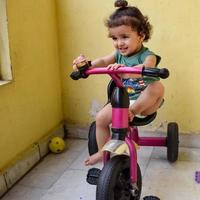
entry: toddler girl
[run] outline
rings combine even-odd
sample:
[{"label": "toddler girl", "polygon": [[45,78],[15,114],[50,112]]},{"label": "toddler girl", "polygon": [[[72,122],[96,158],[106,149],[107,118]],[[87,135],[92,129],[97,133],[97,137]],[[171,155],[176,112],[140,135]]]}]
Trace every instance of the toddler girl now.
[{"label": "toddler girl", "polygon": [[[110,54],[100,58],[98,58],[91,62],[92,68],[101,67],[106,67],[111,70],[115,70],[120,67],[127,66],[133,67],[136,66],[155,67],[160,61],[160,57],[155,54],[147,48],[143,46],[143,42],[147,42],[149,40],[151,33],[151,26],[148,20],[148,17],[144,16],[138,8],[133,6],[129,6],[126,0],[117,0],[114,5],[118,8],[110,16],[105,23],[108,29],[109,37],[113,40],[113,44],[116,50]],[[123,83],[127,88],[130,100],[135,100],[134,104],[130,104],[129,113],[129,120],[133,120],[135,115],[149,115],[156,111],[159,107],[163,99],[164,88],[158,78],[141,77],[140,75],[128,74],[121,75]],[[102,148],[110,136],[110,131],[109,127],[112,117],[112,108],[110,103],[98,112],[96,118],[96,137],[99,150],[96,154],[94,154],[85,160],[85,165],[92,165],[103,159],[103,155]],[[84,55],[81,55],[73,61],[73,66],[74,70],[77,70],[76,65],[87,60]]]}]

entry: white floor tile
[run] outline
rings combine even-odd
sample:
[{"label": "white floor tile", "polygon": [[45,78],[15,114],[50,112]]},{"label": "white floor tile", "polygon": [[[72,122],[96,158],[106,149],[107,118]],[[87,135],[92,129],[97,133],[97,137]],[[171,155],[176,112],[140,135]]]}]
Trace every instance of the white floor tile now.
[{"label": "white floor tile", "polygon": [[[4,200],[80,200],[95,200],[96,187],[88,184],[86,181],[87,170],[93,167],[102,168],[103,164],[99,163],[93,166],[85,167],[84,160],[88,157],[87,140],[81,140],[67,139],[67,149],[60,154],[50,154],[46,157],[32,170],[14,187],[1,199]],[[197,184],[194,179],[195,171],[200,171],[200,149],[180,148],[179,160],[175,164],[170,164],[167,160],[167,149],[164,147],[141,147],[138,151],[138,160],[143,176],[143,186],[142,197],[149,195],[153,195],[157,196],[162,200],[198,200],[200,196],[200,184]]]},{"label": "white floor tile", "polygon": [[35,187],[46,189],[50,188],[58,179],[70,165],[78,155],[78,152],[66,152],[62,154],[50,154],[41,162],[26,175],[19,183],[21,185]]},{"label": "white floor tile", "polygon": [[101,169],[103,165],[103,163],[102,162],[98,163],[93,166],[85,166],[84,164],[84,160],[89,157],[88,150],[86,149],[81,153],[80,154],[76,159],[70,166],[69,169],[80,170],[87,170],[93,167],[95,167]]},{"label": "white floor tile", "polygon": [[84,140],[71,140],[67,141],[67,142],[65,151],[59,154],[54,154],[52,153],[47,156],[33,169],[18,183],[21,185],[32,187],[36,187],[44,189],[47,189],[51,187],[58,179],[64,172],[77,158],[82,150],[86,148],[86,141]]},{"label": "white floor tile", "polygon": [[[178,160],[181,161],[189,161],[200,162],[200,149],[196,148],[189,148],[183,147],[179,147],[179,153]],[[151,158],[153,159],[166,160],[167,160],[167,148],[165,147],[154,147]]]},{"label": "white floor tile", "polygon": [[3,200],[38,200],[48,191],[40,189],[36,188],[33,188],[17,185],[15,186],[5,195],[0,199]]},{"label": "white floor tile", "polygon": [[182,161],[188,161],[199,162],[200,164],[200,149],[196,148],[185,148],[181,147],[179,151],[179,159],[177,160]]},{"label": "white floor tile", "polygon": [[143,195],[153,195],[157,196],[162,200],[195,200],[199,199],[200,195],[200,185],[195,182],[194,177],[195,172],[200,166],[200,164],[196,162],[191,162],[177,161],[176,163],[172,164],[168,163],[163,160],[153,159],[152,158],[147,169],[145,175],[143,179]]},{"label": "white floor tile", "polygon": [[67,141],[69,140],[69,143],[68,148],[70,151],[81,152],[88,148],[87,145],[88,141],[87,143],[87,140],[80,139],[80,140],[78,139],[67,139]]},{"label": "white floor tile", "polygon": [[137,150],[138,163],[140,167],[142,175],[142,177],[145,173],[146,169],[148,166],[148,164],[150,160],[153,149],[153,147],[146,147],[140,146],[139,150]]},{"label": "white floor tile", "polygon": [[87,171],[83,170],[67,170],[54,185],[41,199],[42,200],[90,200],[94,200],[95,198],[96,187],[88,184],[87,182],[86,184],[86,177]]}]

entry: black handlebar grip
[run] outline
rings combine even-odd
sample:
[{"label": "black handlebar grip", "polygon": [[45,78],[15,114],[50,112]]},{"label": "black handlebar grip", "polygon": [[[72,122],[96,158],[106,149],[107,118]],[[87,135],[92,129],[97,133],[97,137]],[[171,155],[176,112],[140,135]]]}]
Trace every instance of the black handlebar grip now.
[{"label": "black handlebar grip", "polygon": [[91,61],[86,61],[88,62],[83,61],[85,62],[79,63],[78,67],[78,71],[75,71],[70,74],[70,76],[73,80],[77,80],[81,78],[86,78],[89,76],[85,74],[85,72],[91,65]]},{"label": "black handlebar grip", "polygon": [[168,78],[169,74],[169,73],[168,69],[164,68],[160,69],[158,68],[154,68],[144,67],[142,71],[142,75],[154,77],[159,77],[163,79],[164,79]]},{"label": "black handlebar grip", "polygon": [[169,77],[169,73],[170,74],[168,69],[164,68],[162,68],[161,70],[160,68],[160,73],[159,74],[160,78],[165,79]]},{"label": "black handlebar grip", "polygon": [[71,73],[70,76],[73,80],[77,80],[81,78],[81,73],[79,71],[75,71]]}]

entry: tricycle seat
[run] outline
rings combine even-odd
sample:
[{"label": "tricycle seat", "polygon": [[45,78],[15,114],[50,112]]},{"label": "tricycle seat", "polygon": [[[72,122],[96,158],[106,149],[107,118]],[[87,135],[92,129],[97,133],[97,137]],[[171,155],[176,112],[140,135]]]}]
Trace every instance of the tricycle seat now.
[{"label": "tricycle seat", "polygon": [[[150,123],[156,118],[157,112],[155,112],[151,114],[141,118],[137,116],[134,117],[133,121],[129,122],[129,125],[132,126],[142,126],[146,125]],[[114,89],[116,86],[115,82],[112,80],[111,80],[108,85],[107,88],[107,95],[108,99],[107,103],[109,103],[111,100],[111,96],[114,90]]]}]

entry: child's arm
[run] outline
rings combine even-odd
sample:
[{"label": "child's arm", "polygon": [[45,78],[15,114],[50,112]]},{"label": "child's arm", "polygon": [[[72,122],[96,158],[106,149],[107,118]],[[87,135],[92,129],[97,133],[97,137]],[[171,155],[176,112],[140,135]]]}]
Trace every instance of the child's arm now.
[{"label": "child's arm", "polygon": [[116,59],[115,61],[115,52],[114,52],[110,54],[100,58],[98,58],[91,62],[92,66],[91,66],[92,68],[101,67],[106,67],[111,64],[115,63]]},{"label": "child's arm", "polygon": [[[155,55],[150,55],[146,57],[143,63],[144,64],[137,65],[137,67],[143,67],[141,66],[148,67],[155,67],[156,65],[156,61],[157,59]],[[122,77],[125,78],[137,78],[141,77],[141,75],[131,74],[126,74]]]},{"label": "child's arm", "polygon": [[[91,68],[103,67],[107,67],[109,65],[113,63],[115,63],[115,52],[112,53],[103,57],[99,58],[96,59],[91,62]],[[81,63],[87,62],[89,61],[85,56],[81,54],[81,55],[76,58],[73,62],[73,68],[76,72],[77,68],[77,65]]]},{"label": "child's arm", "polygon": [[142,64],[146,67],[155,67],[156,65],[157,59],[155,55],[150,55],[146,57],[144,63]]}]

